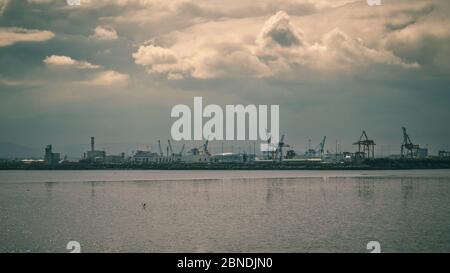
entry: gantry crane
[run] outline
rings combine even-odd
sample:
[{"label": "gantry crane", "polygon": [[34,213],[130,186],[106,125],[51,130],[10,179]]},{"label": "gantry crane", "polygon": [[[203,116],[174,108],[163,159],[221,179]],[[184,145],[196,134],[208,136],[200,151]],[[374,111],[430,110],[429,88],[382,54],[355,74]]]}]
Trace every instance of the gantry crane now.
[{"label": "gantry crane", "polygon": [[291,146],[284,143],[284,139],[285,135],[283,134],[281,137],[280,141],[278,143],[277,147],[275,151],[275,155],[274,159],[277,160],[282,161],[283,157],[283,148],[285,147],[289,147]]},{"label": "gantry crane", "polygon": [[358,141],[353,144],[358,146],[357,156],[364,159],[372,159],[374,158],[374,154],[375,144],[374,140],[369,139],[365,131],[363,130],[362,134],[359,139]]},{"label": "gantry crane", "polygon": [[402,158],[415,158],[417,157],[420,146],[417,144],[413,144],[409,135],[408,135],[405,127],[402,127],[403,133],[403,141],[401,147],[401,154]]}]

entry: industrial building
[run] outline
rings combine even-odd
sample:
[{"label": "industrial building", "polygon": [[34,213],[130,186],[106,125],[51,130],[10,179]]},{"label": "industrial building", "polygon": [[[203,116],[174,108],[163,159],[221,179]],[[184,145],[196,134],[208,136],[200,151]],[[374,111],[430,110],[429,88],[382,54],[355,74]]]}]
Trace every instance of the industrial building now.
[{"label": "industrial building", "polygon": [[132,163],[139,164],[147,164],[151,163],[156,162],[156,158],[160,157],[159,156],[157,153],[150,151],[145,151],[139,150],[135,152],[132,157]]},{"label": "industrial building", "polygon": [[52,150],[52,145],[47,145],[45,149],[44,161],[48,164],[50,165],[54,165],[59,163],[61,159],[60,157],[60,153],[54,153]]},{"label": "industrial building", "polygon": [[424,159],[428,157],[428,148],[422,148],[419,147],[418,151],[417,149],[417,158],[420,159]]},{"label": "industrial building", "polygon": [[171,142],[168,139],[168,144],[165,148],[165,154],[163,151],[160,139],[158,142],[159,154],[151,151],[144,151],[140,150],[135,152],[130,161],[137,164],[157,164],[182,163],[197,163],[212,162],[213,160],[211,155],[208,150],[208,140],[200,147],[191,148],[193,149],[184,154],[185,144],[178,153],[174,152]]},{"label": "industrial building", "polygon": [[439,158],[443,159],[447,159],[450,158],[450,151],[445,151],[441,150],[443,151],[439,151]]},{"label": "industrial building", "polygon": [[105,163],[111,163],[120,164],[126,162],[125,153],[121,153],[120,155],[106,155],[105,158]]},{"label": "industrial building", "polygon": [[84,155],[83,161],[93,163],[106,163],[117,164],[121,164],[126,162],[125,153],[121,153],[120,155],[108,155],[107,156],[106,151],[98,150],[95,149],[95,137],[91,137],[91,147],[90,151],[87,151]]},{"label": "industrial building", "polygon": [[213,162],[232,163],[243,163],[255,160],[255,156],[251,154],[239,153],[221,153],[213,155],[212,155],[211,159]]},{"label": "industrial building", "polygon": [[89,161],[90,162],[104,162],[106,158],[106,153],[105,151],[95,150],[95,137],[91,137],[91,150],[86,153],[85,156],[85,160]]}]

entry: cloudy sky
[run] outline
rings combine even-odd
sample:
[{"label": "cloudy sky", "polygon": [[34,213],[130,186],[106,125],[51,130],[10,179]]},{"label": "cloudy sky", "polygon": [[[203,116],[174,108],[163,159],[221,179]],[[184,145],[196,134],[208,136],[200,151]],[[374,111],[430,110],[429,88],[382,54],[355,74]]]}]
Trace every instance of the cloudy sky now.
[{"label": "cloudy sky", "polygon": [[171,107],[180,103],[192,105],[193,96],[203,96],[205,104],[280,104],[281,133],[286,133],[286,140],[298,150],[304,149],[308,138],[316,145],[325,134],[330,141],[329,150],[333,149],[335,141],[339,140],[345,150],[352,150],[351,143],[357,140],[363,129],[377,141],[377,153],[397,153],[402,139],[401,126],[407,126],[413,140],[434,150],[450,148],[450,57],[450,1],[382,0],[382,6],[369,6],[365,0],[264,0],[258,1],[248,0],[81,0],[81,6],[68,6],[65,0],[0,0],[0,141],[38,147],[51,143],[63,150],[69,145],[88,144],[90,135],[95,135],[101,145],[112,143],[140,146],[154,144],[156,140],[170,138]]}]

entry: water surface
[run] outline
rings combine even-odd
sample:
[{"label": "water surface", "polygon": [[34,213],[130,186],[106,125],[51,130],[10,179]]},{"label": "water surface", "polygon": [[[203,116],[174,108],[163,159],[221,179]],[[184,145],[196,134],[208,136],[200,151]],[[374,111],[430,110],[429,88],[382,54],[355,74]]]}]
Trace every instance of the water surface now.
[{"label": "water surface", "polygon": [[450,252],[450,170],[422,170],[418,171],[0,171],[0,252],[67,252],[66,243],[72,240],[79,241],[83,252],[367,252],[366,243],[375,240],[381,242],[382,252]]}]

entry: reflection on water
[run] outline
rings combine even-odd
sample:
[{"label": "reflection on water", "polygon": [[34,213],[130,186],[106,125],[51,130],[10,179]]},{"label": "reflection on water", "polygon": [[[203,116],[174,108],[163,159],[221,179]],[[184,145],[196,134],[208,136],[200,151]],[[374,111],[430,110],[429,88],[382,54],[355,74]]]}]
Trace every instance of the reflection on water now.
[{"label": "reflection on water", "polygon": [[52,191],[52,189],[54,185],[56,182],[45,182],[45,184],[44,182],[45,186],[47,193],[49,193],[49,195]]},{"label": "reflection on water", "polygon": [[94,172],[91,178],[88,171],[80,173],[86,181],[75,182],[79,177],[76,173],[66,174],[61,182],[55,181],[54,173],[48,172],[48,179],[43,179],[45,172],[39,174],[43,181],[25,182],[29,174],[25,172],[21,178],[16,172],[17,180],[12,181],[9,173],[0,173],[0,252],[18,251],[65,252],[67,242],[73,240],[80,241],[83,252],[307,252],[366,252],[366,243],[373,240],[380,241],[384,252],[450,252],[450,172],[439,173],[427,172],[406,176],[402,173],[388,172],[384,175],[370,173],[366,175],[342,174],[336,175],[300,172],[296,178],[294,173],[274,175],[245,173],[242,177],[230,176],[230,172],[216,172],[213,179],[206,178],[209,174],[193,172],[183,174],[184,180],[152,180],[155,174],[159,179],[165,174],[149,172],[147,180],[142,180],[144,173],[139,173],[140,179],[135,179],[136,173],[130,172],[128,179],[124,173],[120,173],[120,181],[112,182],[110,172]]},{"label": "reflection on water", "polygon": [[403,204],[406,208],[408,205],[408,199],[411,199],[413,194],[414,188],[414,183],[413,179],[409,178],[402,178],[401,181],[401,188]]},{"label": "reflection on water", "polygon": [[95,182],[90,182],[91,186],[91,199],[94,200],[95,198]]},{"label": "reflection on water", "polygon": [[369,201],[373,199],[375,191],[375,182],[373,178],[365,178],[358,179],[358,196],[365,201]]},{"label": "reflection on water", "polygon": [[282,179],[277,178],[273,178],[271,179],[267,179],[266,188],[267,193],[266,194],[266,206],[270,206],[274,198],[275,198],[275,200],[284,198],[283,197],[283,184]]}]

